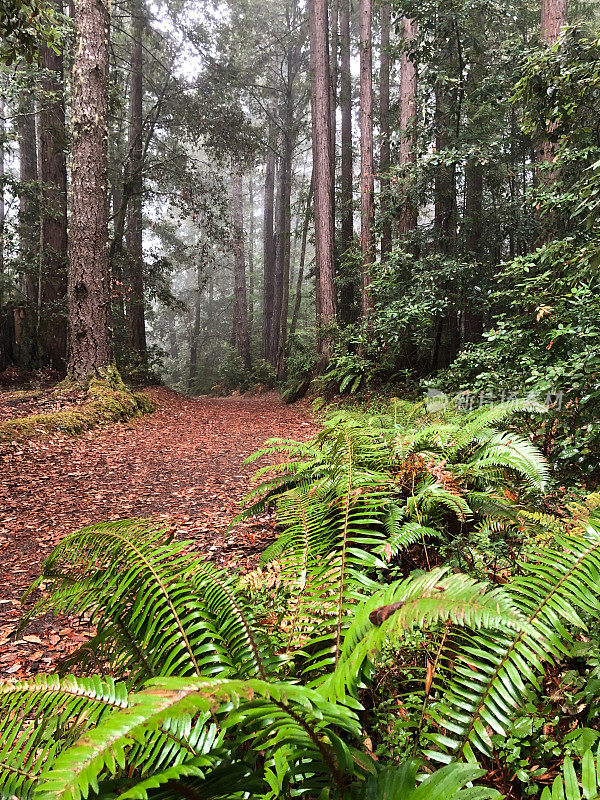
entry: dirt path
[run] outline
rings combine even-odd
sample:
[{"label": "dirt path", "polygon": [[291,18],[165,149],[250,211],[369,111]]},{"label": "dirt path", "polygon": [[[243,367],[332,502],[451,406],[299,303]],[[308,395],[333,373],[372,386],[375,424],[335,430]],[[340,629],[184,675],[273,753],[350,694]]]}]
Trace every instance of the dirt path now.
[{"label": "dirt path", "polygon": [[283,405],[273,393],[254,397],[190,399],[162,388],[147,391],[160,405],[152,416],[91,431],[79,438],[57,436],[13,444],[0,458],[0,678],[50,671],[55,661],[84,639],[70,623],[44,619],[15,643],[13,634],[20,612],[19,596],[39,572],[40,561],[65,534],[91,522],[131,517],[151,517],[171,521],[180,536],[195,540],[198,551],[225,565],[242,569],[251,565],[274,532],[269,517],[240,525],[227,534],[226,529],[248,487],[254,467],[244,467],[242,461],[268,438],[278,436],[307,439],[315,430],[304,407]]}]

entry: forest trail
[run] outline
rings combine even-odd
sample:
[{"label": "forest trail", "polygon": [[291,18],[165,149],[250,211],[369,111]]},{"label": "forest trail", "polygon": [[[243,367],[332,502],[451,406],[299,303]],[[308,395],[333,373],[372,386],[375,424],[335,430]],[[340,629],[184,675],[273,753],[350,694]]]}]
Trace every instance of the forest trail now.
[{"label": "forest trail", "polygon": [[90,431],[79,437],[55,436],[11,444],[0,455],[0,509],[0,549],[0,678],[50,671],[55,662],[85,638],[69,623],[47,619],[34,623],[15,644],[13,634],[21,611],[19,597],[39,572],[41,561],[64,535],[89,523],[130,517],[150,517],[172,523],[179,537],[193,539],[197,550],[220,565],[243,569],[253,564],[274,530],[269,515],[241,524],[228,533],[227,527],[248,488],[255,466],[243,467],[243,459],[261,446],[267,438],[281,436],[304,439],[316,432],[305,405],[285,406],[275,393],[230,398],[189,398],[162,387],[144,390],[159,406],[152,415]]}]

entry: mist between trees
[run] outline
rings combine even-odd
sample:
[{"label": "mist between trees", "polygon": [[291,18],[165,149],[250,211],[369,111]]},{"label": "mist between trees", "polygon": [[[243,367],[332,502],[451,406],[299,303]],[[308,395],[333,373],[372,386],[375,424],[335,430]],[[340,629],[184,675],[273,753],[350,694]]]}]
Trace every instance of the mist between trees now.
[{"label": "mist between trees", "polygon": [[[559,378],[567,352],[551,333],[557,323],[571,325],[586,286],[594,298],[598,255],[596,230],[598,79],[597,11],[593,3],[539,2],[386,2],[331,0],[205,4],[183,0],[155,3],[140,0],[33,4],[12,0],[2,19],[1,140],[0,367],[47,368],[83,381],[115,361],[123,377],[144,381],[156,377],[190,394],[281,385],[291,398],[302,394],[316,374],[329,387],[347,392],[385,384],[414,388],[420,379],[436,375],[444,388],[477,390],[493,365],[495,381],[512,390],[536,375],[542,391]],[[599,317],[596,299],[586,312],[590,326]],[[526,358],[537,350],[534,371]]]}]

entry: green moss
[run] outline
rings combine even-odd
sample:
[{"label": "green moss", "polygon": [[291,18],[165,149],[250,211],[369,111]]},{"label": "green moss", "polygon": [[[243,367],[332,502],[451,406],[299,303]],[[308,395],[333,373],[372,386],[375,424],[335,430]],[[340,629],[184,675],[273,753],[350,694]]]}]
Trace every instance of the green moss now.
[{"label": "green moss", "polygon": [[95,378],[91,380],[87,391],[88,401],[77,407],[46,414],[37,414],[0,423],[0,443],[55,433],[79,434],[96,426],[104,423],[122,421],[154,411],[154,405],[150,399],[141,393],[132,393],[121,381],[115,382],[112,375],[101,378]]}]

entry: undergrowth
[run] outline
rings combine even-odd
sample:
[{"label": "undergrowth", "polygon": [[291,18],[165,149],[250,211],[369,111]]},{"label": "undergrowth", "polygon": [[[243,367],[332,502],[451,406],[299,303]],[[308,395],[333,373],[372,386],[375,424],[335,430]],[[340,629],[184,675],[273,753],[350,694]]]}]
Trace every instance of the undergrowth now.
[{"label": "undergrowth", "polygon": [[595,643],[600,620],[600,495],[551,514],[542,505],[551,482],[549,465],[529,440],[510,429],[515,414],[540,414],[533,404],[508,404],[465,414],[451,408],[432,416],[423,405],[395,404],[391,414],[337,414],[311,443],[275,440],[254,456],[284,454],[284,462],[259,469],[243,517],[274,508],[281,533],[263,554],[261,568],[241,578],[199,559],[164,526],[141,519],[99,524],[68,535],[49,557],[32,589],[41,593],[22,621],[50,612],[83,615],[96,633],[64,661],[62,674],[0,684],[0,798],[159,800],[186,798],[433,800],[541,796],[546,800],[579,800],[599,795],[597,694],[600,683],[600,657]]}]

